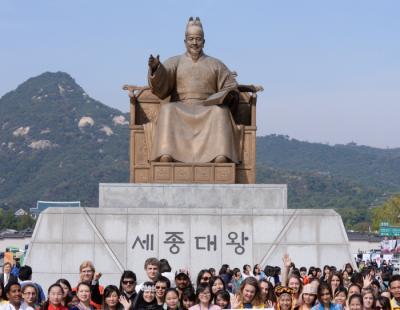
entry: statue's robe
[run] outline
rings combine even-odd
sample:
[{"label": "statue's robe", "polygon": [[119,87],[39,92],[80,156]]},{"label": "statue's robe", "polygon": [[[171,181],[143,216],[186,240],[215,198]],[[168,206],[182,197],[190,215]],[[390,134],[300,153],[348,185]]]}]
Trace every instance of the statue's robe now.
[{"label": "statue's robe", "polygon": [[159,66],[153,74],[149,72],[148,79],[152,92],[163,100],[169,97],[169,101],[161,103],[158,116],[154,123],[150,123],[145,126],[146,138],[150,147],[149,154],[150,161],[157,161],[163,155],[170,155],[177,161],[187,163],[203,163],[210,162],[221,154],[236,163],[240,163],[240,144],[242,133],[241,127],[236,125],[228,105],[224,103],[226,96],[236,90],[237,84],[233,75],[221,61],[203,54],[196,62],[189,55],[184,54],[169,59]]}]

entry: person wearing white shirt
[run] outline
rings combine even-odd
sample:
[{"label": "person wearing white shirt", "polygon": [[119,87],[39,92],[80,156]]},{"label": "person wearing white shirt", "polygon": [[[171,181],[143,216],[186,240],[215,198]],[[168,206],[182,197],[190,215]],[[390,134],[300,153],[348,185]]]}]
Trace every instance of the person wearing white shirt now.
[{"label": "person wearing white shirt", "polygon": [[21,285],[17,282],[12,281],[14,282],[9,281],[5,288],[5,293],[9,302],[0,306],[0,310],[34,310],[33,308],[24,303],[23,302],[22,296]]}]

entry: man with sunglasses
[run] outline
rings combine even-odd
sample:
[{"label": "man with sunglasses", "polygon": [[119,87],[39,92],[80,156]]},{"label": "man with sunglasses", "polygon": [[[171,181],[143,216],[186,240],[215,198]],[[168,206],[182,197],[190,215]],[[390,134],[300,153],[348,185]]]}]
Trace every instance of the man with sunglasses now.
[{"label": "man with sunglasses", "polygon": [[123,296],[125,296],[128,301],[130,300],[133,305],[133,302],[137,295],[135,288],[136,288],[136,282],[137,280],[136,275],[133,271],[127,270],[125,270],[122,275],[120,281],[120,291]]},{"label": "man with sunglasses", "polygon": [[157,301],[158,305],[163,305],[165,300],[165,298],[166,290],[170,288],[171,285],[169,279],[163,276],[159,275],[159,276],[155,282],[156,296]]}]

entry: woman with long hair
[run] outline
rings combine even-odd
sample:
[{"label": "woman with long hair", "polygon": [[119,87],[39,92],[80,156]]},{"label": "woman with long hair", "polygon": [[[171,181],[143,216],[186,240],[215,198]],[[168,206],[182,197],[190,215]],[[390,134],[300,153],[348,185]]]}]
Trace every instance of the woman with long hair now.
[{"label": "woman with long hair", "polygon": [[342,305],[343,308],[347,308],[347,304],[348,292],[346,288],[344,286],[340,286],[336,291],[334,295],[334,303]]},{"label": "woman with long hair", "polygon": [[275,305],[276,300],[272,283],[268,281],[264,278],[264,279],[259,280],[260,293],[261,299],[264,304],[265,308],[271,308]]},{"label": "woman with long hair", "polygon": [[190,287],[188,288],[187,288],[182,292],[180,300],[181,309],[183,310],[187,310],[195,304],[196,300],[196,296],[192,288]]},{"label": "woman with long hair", "polygon": [[241,284],[240,289],[235,295],[232,300],[231,305],[233,309],[254,308],[265,308],[261,298],[261,294],[259,285],[257,280],[253,277],[245,278]]},{"label": "woman with long hair", "polygon": [[165,297],[165,304],[164,309],[167,310],[178,310],[180,309],[179,298],[179,294],[175,288],[170,288],[166,290]]},{"label": "woman with long hair", "polygon": [[102,310],[129,310],[131,306],[131,301],[124,296],[122,296],[118,288],[114,285],[109,285],[104,289],[103,298]]},{"label": "woman with long hair", "polygon": [[55,282],[55,283],[60,285],[63,289],[64,294],[63,296],[63,300],[62,304],[67,307],[72,300],[72,288],[68,280],[61,278]]},{"label": "woman with long hair", "polygon": [[32,283],[26,283],[28,284],[24,284],[24,285],[21,289],[23,301],[23,304],[21,305],[25,305],[34,309],[36,309],[38,305],[37,304],[38,291],[36,286]]},{"label": "woman with long hair", "polygon": [[163,310],[163,306],[162,305],[158,305],[156,297],[156,291],[154,283],[150,281],[146,281],[142,286],[138,294],[137,298],[136,298],[132,307],[133,310]]},{"label": "woman with long hair", "polygon": [[213,305],[212,302],[213,298],[213,294],[210,285],[206,283],[200,283],[196,290],[196,304],[188,309],[191,310],[206,310],[204,309],[213,310],[221,310],[221,308],[217,305]]},{"label": "woman with long hair", "polygon": [[70,309],[72,310],[94,310],[94,308],[91,304],[91,285],[85,282],[82,282],[77,285],[76,290],[76,296],[78,300],[77,304]]},{"label": "woman with long hair", "polygon": [[209,283],[213,276],[212,276],[211,272],[207,269],[201,269],[198,274],[196,283],[196,287],[199,286],[200,283]]},{"label": "woman with long hair", "polygon": [[260,265],[259,264],[255,264],[257,265],[254,265],[253,270],[253,275],[258,281],[265,278],[265,274],[261,269]]},{"label": "woman with long hair", "polygon": [[333,298],[332,293],[329,286],[326,282],[322,282],[319,286],[317,290],[317,296],[319,303],[312,308],[312,310],[341,310],[343,309],[342,305],[332,303]]},{"label": "woman with long hair", "polygon": [[311,284],[306,284],[303,288],[301,296],[301,304],[298,308],[298,310],[309,310],[315,305],[317,298],[317,287]]},{"label": "woman with long hair", "polygon": [[55,310],[53,309],[62,310],[68,310],[68,308],[62,304],[64,292],[60,284],[55,283],[50,286],[48,290],[48,298],[46,302],[42,305],[41,310]]},{"label": "woman with long hair", "polygon": [[222,310],[223,309],[231,309],[230,302],[230,295],[228,291],[224,290],[221,290],[217,292],[214,297],[214,304],[220,306]]},{"label": "woman with long hair", "polygon": [[356,293],[349,297],[348,304],[348,309],[351,310],[362,310],[363,308],[363,299],[361,295]]},{"label": "woman with long hair", "polygon": [[363,309],[366,310],[371,310],[375,308],[375,298],[372,290],[370,289],[363,289],[362,293],[363,301]]},{"label": "woman with long hair", "polygon": [[335,294],[337,289],[341,286],[343,286],[343,281],[342,276],[339,272],[333,271],[335,272],[331,272],[327,282],[330,287],[333,297]]},{"label": "woman with long hair", "polygon": [[302,282],[300,278],[300,277],[295,274],[291,274],[288,278],[287,287],[292,288],[294,291],[294,297],[296,301],[296,306],[299,306],[301,303],[300,294],[301,296],[303,286]]},{"label": "woman with long hair", "polygon": [[209,283],[210,284],[213,295],[215,295],[218,291],[222,290],[226,290],[226,288],[224,280],[220,276],[216,276],[212,278]]}]

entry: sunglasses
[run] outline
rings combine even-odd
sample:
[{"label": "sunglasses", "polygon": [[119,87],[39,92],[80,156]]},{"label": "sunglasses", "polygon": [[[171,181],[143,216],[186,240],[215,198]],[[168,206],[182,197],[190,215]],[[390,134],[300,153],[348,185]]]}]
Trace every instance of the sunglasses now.
[{"label": "sunglasses", "polygon": [[211,277],[202,277],[201,279],[205,281],[207,281],[211,279]]},{"label": "sunglasses", "polygon": [[135,282],[136,281],[127,280],[123,280],[122,283],[126,285],[130,284],[134,284]]}]

